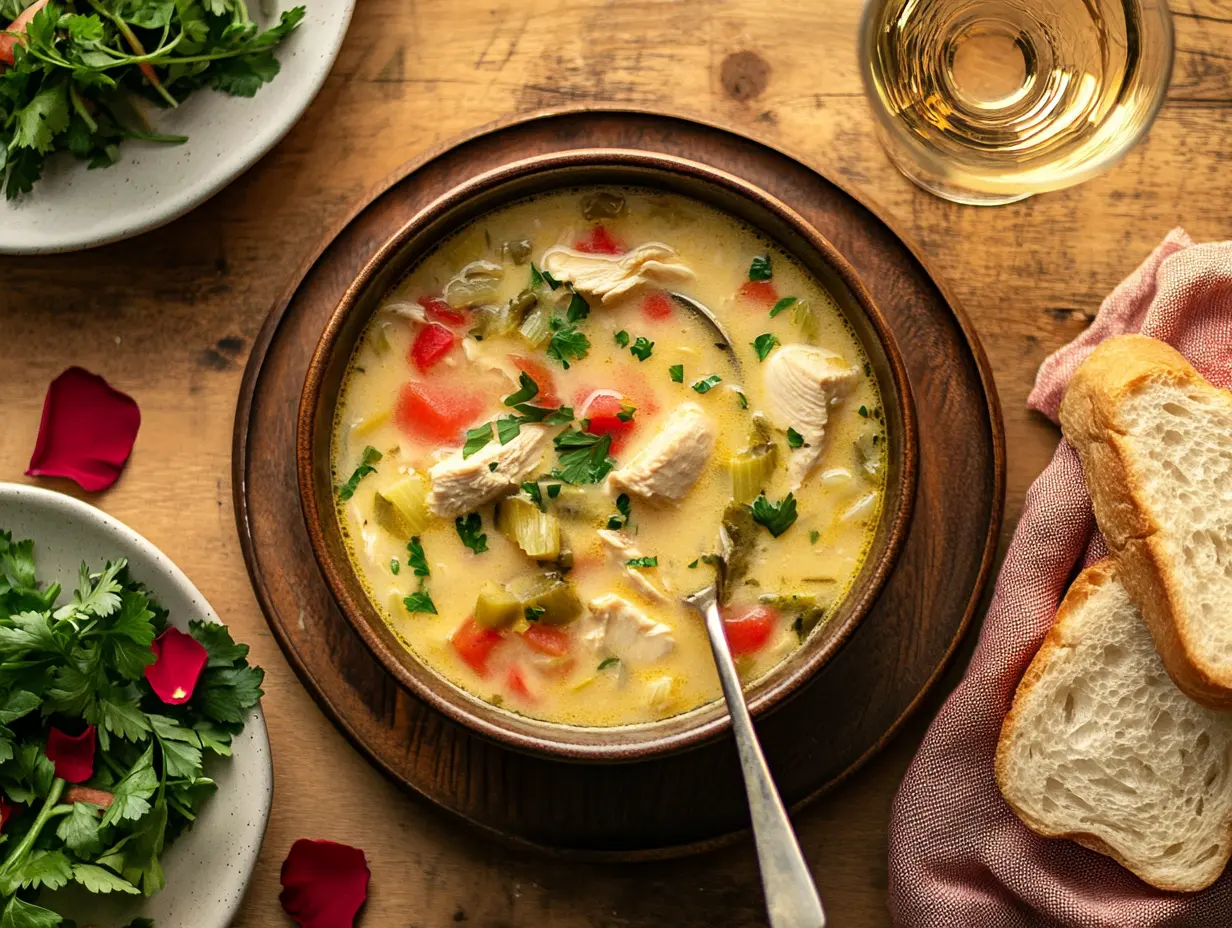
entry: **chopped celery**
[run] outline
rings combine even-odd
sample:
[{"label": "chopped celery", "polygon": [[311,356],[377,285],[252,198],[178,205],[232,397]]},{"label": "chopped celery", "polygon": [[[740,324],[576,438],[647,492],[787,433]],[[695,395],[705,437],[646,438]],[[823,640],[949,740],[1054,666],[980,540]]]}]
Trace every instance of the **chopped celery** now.
[{"label": "chopped celery", "polygon": [[352,426],[351,435],[354,437],[362,437],[366,436],[376,429],[385,424],[389,421],[391,414],[391,409],[385,409],[358,421]]},{"label": "chopped celery", "polygon": [[488,261],[474,261],[467,265],[444,286],[444,298],[448,305],[455,308],[468,307],[497,300],[500,289],[500,280],[504,272],[502,266]]},{"label": "chopped celery", "polygon": [[412,472],[376,492],[374,499],[374,516],[380,526],[401,539],[407,539],[422,532],[429,522],[429,512],[426,500],[428,490],[427,481],[418,473]]},{"label": "chopped celery", "polygon": [[493,581],[488,580],[480,588],[474,611],[475,622],[484,628],[505,628],[523,618],[523,604],[518,598]]},{"label": "chopped celery", "polygon": [[374,327],[370,336],[370,343],[374,350],[379,355],[385,355],[392,347],[393,343],[392,336],[394,324],[391,322],[383,322]]},{"label": "chopped celery", "polygon": [[551,332],[550,324],[552,316],[550,309],[540,303],[527,313],[520,326],[519,333],[530,345],[536,348],[542,348],[549,340]]},{"label": "chopped celery", "polygon": [[733,589],[744,577],[748,570],[749,563],[755,543],[755,522],[748,506],[733,502],[727,506],[722,518],[721,529],[726,541],[724,549],[727,566],[726,577],[728,590]]},{"label": "chopped celery", "polygon": [[817,317],[806,299],[798,299],[792,307],[792,320],[808,342],[815,342],[819,335],[819,327]]},{"label": "chopped celery", "polygon": [[502,502],[498,517],[498,528],[530,557],[542,560],[550,560],[559,556],[561,548],[559,520],[553,515],[542,512],[534,503],[519,497],[515,497]]},{"label": "chopped celery", "polygon": [[610,497],[603,493],[598,484],[583,486],[566,485],[562,485],[553,503],[553,508],[563,519],[599,524],[603,523],[612,508]]},{"label": "chopped celery", "polygon": [[509,260],[515,265],[525,265],[529,259],[532,249],[532,243],[527,239],[505,241],[502,246],[502,258]]},{"label": "chopped celery", "polygon": [[732,481],[732,495],[735,502],[745,504],[750,503],[762,492],[774,471],[776,464],[777,452],[775,444],[766,443],[757,445],[735,456],[729,461],[728,466]]},{"label": "chopped celery", "polygon": [[570,584],[555,574],[520,578],[511,584],[511,591],[520,598],[523,607],[537,607],[543,610],[538,621],[550,625],[562,625],[573,621],[580,616],[583,608],[580,600]]}]

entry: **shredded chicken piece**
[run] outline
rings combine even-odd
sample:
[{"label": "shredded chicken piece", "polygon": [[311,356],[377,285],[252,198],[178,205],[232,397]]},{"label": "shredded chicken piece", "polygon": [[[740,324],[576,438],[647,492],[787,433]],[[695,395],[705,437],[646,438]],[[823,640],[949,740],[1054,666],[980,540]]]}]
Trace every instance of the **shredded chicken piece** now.
[{"label": "shredded chicken piece", "polygon": [[763,365],[765,389],[770,401],[770,411],[776,425],[783,429],[792,428],[804,438],[804,446],[793,451],[788,468],[793,489],[798,489],[810,475],[820,460],[825,446],[825,431],[831,406],[842,399],[859,380],[859,371],[838,354],[815,346],[792,344],[776,348]]},{"label": "shredded chicken piece", "polygon": [[676,251],[664,243],[652,242],[641,245],[622,255],[608,255],[584,253],[564,246],[549,248],[542,257],[543,268],[555,278],[570,283],[574,289],[586,295],[600,298],[605,304],[647,283],[672,283],[693,280],[696,276],[689,267],[679,262]]},{"label": "shredded chicken piece", "polygon": [[670,627],[649,618],[626,600],[613,594],[605,594],[590,601],[588,607],[590,614],[582,634],[582,641],[590,646],[617,658],[625,665],[631,667],[655,662],[670,654],[676,645]]},{"label": "shredded chicken piece", "polygon": [[605,486],[609,492],[624,491],[652,501],[679,502],[692,488],[700,476],[713,452],[716,438],[714,426],[699,405],[686,403],[678,407],[645,446],[625,465],[609,474]]},{"label": "shredded chicken piece", "polygon": [[628,566],[627,561],[646,556],[624,531],[600,529],[596,533],[604,543],[613,562],[622,567],[635,587],[650,599],[662,602],[668,601],[671,591],[670,586],[657,567],[651,568],[637,568]]},{"label": "shredded chicken piece", "polygon": [[[522,425],[520,433],[503,446],[494,441],[465,459],[461,448],[429,469],[432,485],[427,497],[428,506],[438,516],[450,518],[470,512],[499,497],[515,491],[523,480],[539,467],[551,433],[549,428],[540,424]],[[497,466],[494,471],[490,466],[494,462]]]}]

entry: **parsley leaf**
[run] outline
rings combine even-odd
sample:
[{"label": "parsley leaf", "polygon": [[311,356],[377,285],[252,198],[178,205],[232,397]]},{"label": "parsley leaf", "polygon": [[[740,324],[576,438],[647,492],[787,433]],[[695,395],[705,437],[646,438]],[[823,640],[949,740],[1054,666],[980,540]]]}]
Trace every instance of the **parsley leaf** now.
[{"label": "parsley leaf", "polygon": [[798,449],[807,445],[802,435],[793,428],[789,427],[786,432],[787,441],[789,446],[793,449]]},{"label": "parsley leaf", "polygon": [[534,622],[538,621],[546,612],[546,608],[542,606],[532,605],[527,605],[524,610],[524,615],[527,621]]},{"label": "parsley leaf", "polygon": [[523,482],[520,486],[530,499],[539,507],[541,511],[546,511],[541,489],[537,482]]},{"label": "parsley leaf", "polygon": [[546,352],[547,356],[559,362],[567,370],[570,366],[570,359],[579,360],[586,358],[590,348],[589,339],[574,326],[569,325],[557,318],[552,318],[550,325],[552,332]]},{"label": "parsley leaf", "polygon": [[861,404],[857,411],[860,416],[864,418],[869,418],[869,413],[867,407]]},{"label": "parsley leaf", "polygon": [[436,607],[430,595],[426,590],[421,588],[420,590],[407,596],[403,600],[404,607],[410,613],[438,614]]},{"label": "parsley leaf", "polygon": [[692,384],[692,389],[699,394],[704,394],[708,392],[721,382],[721,377],[716,374],[712,374]]},{"label": "parsley leaf", "polygon": [[[519,435],[522,420],[516,417],[508,416],[499,419],[495,422],[498,440],[502,446],[508,444],[511,440]],[[489,466],[494,470],[496,462]]]},{"label": "parsley leaf", "polygon": [[608,454],[611,444],[611,434],[599,436],[571,429],[567,429],[553,439],[558,458],[559,466],[551,475],[569,484],[586,484],[599,482],[614,468],[615,462]]},{"label": "parsley leaf", "polygon": [[602,671],[620,664],[620,659],[614,656],[610,656],[603,659],[598,665],[597,670]]},{"label": "parsley leaf", "polygon": [[764,281],[772,279],[772,267],[769,255],[760,255],[753,258],[748,271],[748,279],[751,281]]},{"label": "parsley leaf", "polygon": [[657,556],[643,556],[630,559],[625,562],[626,566],[634,568],[653,568],[658,566],[658,560]]},{"label": "parsley leaf", "polygon": [[460,516],[455,519],[455,526],[457,533],[463,544],[477,554],[487,552],[487,535],[481,531],[482,527],[482,519],[479,513],[473,512],[464,517]]},{"label": "parsley leaf", "polygon": [[814,529],[809,532],[809,536],[810,544],[816,544],[820,537],[820,532]]},{"label": "parsley leaf", "polygon": [[756,337],[752,344],[757,354],[760,361],[764,361],[769,354],[779,343],[778,338],[772,333],[763,333]]},{"label": "parsley leaf", "polygon": [[462,453],[464,459],[468,458],[484,448],[492,439],[492,423],[486,423],[481,426],[467,431]]},{"label": "parsley leaf", "polygon": [[389,568],[392,575],[396,576],[400,574],[401,567],[400,562],[396,557],[390,560]]},{"label": "parsley leaf", "polygon": [[627,331],[621,330],[615,333],[614,338],[616,343],[619,347],[624,348],[628,346],[630,342],[630,337]]},{"label": "parsley leaf", "polygon": [[338,487],[337,494],[339,498],[344,501],[351,499],[356,491],[358,484],[362,478],[376,471],[375,464],[381,460],[383,456],[381,452],[371,446],[366,446],[361,455],[361,462],[356,468],[347,481]]},{"label": "parsley leaf", "polygon": [[736,391],[737,401],[741,409],[748,410],[748,400],[743,391]]},{"label": "parsley leaf", "polygon": [[583,320],[587,318],[590,312],[590,307],[588,303],[581,295],[574,291],[571,295],[571,299],[566,311],[566,320],[570,323],[575,323]]},{"label": "parsley leaf", "polygon": [[532,399],[540,392],[538,384],[524,371],[519,374],[519,389],[503,399],[504,405],[515,407]]},{"label": "parsley leaf", "polygon": [[669,375],[672,381],[676,383],[683,383],[683,377],[684,369],[682,364],[669,366]]},{"label": "parsley leaf", "polygon": [[408,566],[412,568],[414,575],[418,577],[430,577],[430,569],[426,560],[426,556],[419,536],[414,536],[407,545],[408,553]]},{"label": "parsley leaf", "polygon": [[616,415],[617,420],[623,422],[628,422],[632,421],[636,412],[636,407],[626,404],[622,404],[620,411]]},{"label": "parsley leaf", "polygon": [[543,285],[545,281],[544,275],[540,271],[533,262],[530,262],[530,278],[529,285],[532,289],[537,288]]},{"label": "parsley leaf", "polygon": [[781,536],[797,520],[797,506],[793,494],[789,493],[778,503],[771,502],[763,493],[753,501],[750,508],[754,521],[766,528],[775,537]]},{"label": "parsley leaf", "polygon": [[779,299],[771,309],[769,313],[769,317],[773,318],[799,302],[797,297],[792,296]]},{"label": "parsley leaf", "polygon": [[655,342],[650,341],[644,337],[639,336],[629,350],[632,355],[643,362],[651,356]]}]

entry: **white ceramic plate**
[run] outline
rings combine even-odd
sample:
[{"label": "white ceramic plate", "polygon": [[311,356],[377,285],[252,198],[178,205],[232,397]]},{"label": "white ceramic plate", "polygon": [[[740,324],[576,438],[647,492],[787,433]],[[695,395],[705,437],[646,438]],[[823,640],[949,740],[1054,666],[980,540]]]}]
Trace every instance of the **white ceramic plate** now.
[{"label": "white ceramic plate", "polygon": [[0,254],[30,254],[72,251],[121,240],[163,225],[193,209],[235,179],[271,149],[295,123],[319,91],[337,55],[350,20],[356,0],[262,0],[249,4],[253,15],[264,27],[276,21],[279,13],[302,3],[307,9],[303,24],[276,50],[282,72],[251,99],[239,98],[204,89],[190,96],[176,111],[153,110],[156,131],[189,136],[187,144],[172,146],[130,140],[121,144],[119,162],[109,168],[89,171],[85,164],[65,154],[48,160],[43,177],[29,194],[11,203],[0,194]]},{"label": "white ceramic plate", "polygon": [[[151,917],[159,928],[227,928],[237,911],[258,856],[272,803],[273,775],[266,725],[258,706],[233,744],[233,758],[217,758],[206,770],[218,783],[218,792],[206,802],[195,824],[169,847],[162,858],[167,887],[152,898],[63,892],[53,900],[56,910],[82,924],[121,925],[138,916]],[[65,495],[29,486],[0,482],[0,528],[10,531],[15,539],[35,538],[35,556],[40,582],[59,581],[68,591],[75,587],[78,567],[83,560],[95,568],[120,556],[127,557],[132,575],[144,583],[169,612],[172,623],[185,630],[190,618],[219,619],[199,591],[165,555],[137,533],[94,507]]]}]

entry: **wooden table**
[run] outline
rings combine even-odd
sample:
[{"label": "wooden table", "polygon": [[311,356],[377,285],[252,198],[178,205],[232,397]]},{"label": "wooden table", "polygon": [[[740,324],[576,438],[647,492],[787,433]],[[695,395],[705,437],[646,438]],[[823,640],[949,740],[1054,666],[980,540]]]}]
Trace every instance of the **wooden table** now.
[{"label": "wooden table", "polygon": [[[764,918],[752,847],[746,843],[700,858],[654,864],[599,866],[549,861],[506,850],[387,783],[335,731],[289,670],[253,598],[236,536],[230,488],[231,427],[239,382],[251,342],[291,270],[358,196],[401,163],[459,134],[520,112],[603,101],[696,113],[782,146],[885,209],[946,277],[974,320],[996,374],[1007,426],[1009,486],[1005,541],[1013,529],[1028,485],[1052,454],[1058,433],[1024,406],[1039,361],[1083,329],[1108,291],[1177,223],[1197,239],[1228,238],[1232,185],[1227,128],[1232,102],[1232,0],[1176,0],[1177,59],[1169,98],[1148,140],[1108,174],[1075,189],[992,210],[959,207],[930,197],[900,178],[876,145],[855,59],[859,0],[494,0],[362,0],[339,60],[320,97],[284,142],[237,183],[183,220],[127,243],[70,256],[0,260],[0,479],[20,480],[34,442],[46,383],[68,365],[83,364],[139,399],[144,421],[133,457],[120,483],[92,501],[142,532],[180,564],[268,670],[265,699],[278,785],[264,851],[238,926],[285,925],[277,900],[279,865],[295,837],[327,837],[365,848],[374,874],[363,926],[728,926],[760,925]],[[886,926],[886,824],[892,796],[940,693],[885,752],[848,783],[798,817],[800,834],[835,926]]]}]

